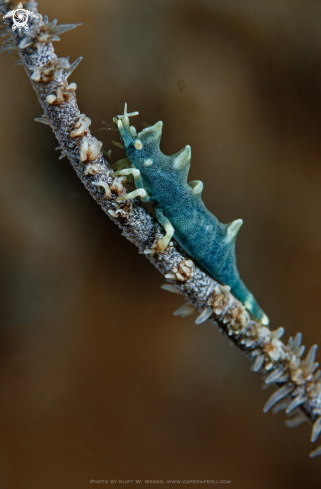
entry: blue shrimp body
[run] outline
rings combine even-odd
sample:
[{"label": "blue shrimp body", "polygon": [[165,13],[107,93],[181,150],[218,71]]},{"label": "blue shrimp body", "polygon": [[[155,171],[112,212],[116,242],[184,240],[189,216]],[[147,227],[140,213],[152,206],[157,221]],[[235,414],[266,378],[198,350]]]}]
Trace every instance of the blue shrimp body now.
[{"label": "blue shrimp body", "polygon": [[240,278],[236,265],[235,244],[237,233],[242,224],[241,218],[229,224],[222,224],[206,207],[202,200],[201,195],[203,184],[199,181],[194,181],[187,183],[191,157],[191,147],[187,146],[179,152],[168,157],[162,153],[159,146],[162,130],[162,122],[158,122],[153,126],[145,129],[137,135],[135,128],[129,125],[128,115],[125,108],[125,114],[115,119],[121,136],[130,165],[130,169],[114,172],[118,174],[133,174],[136,187],[141,190],[134,191],[132,196],[140,195],[144,201],[154,200],[157,219],[164,227],[168,235],[166,246],[172,236],[189,255],[193,258],[218,281],[225,285],[229,285],[234,296],[240,300],[251,313],[265,324],[269,323],[268,319]]}]

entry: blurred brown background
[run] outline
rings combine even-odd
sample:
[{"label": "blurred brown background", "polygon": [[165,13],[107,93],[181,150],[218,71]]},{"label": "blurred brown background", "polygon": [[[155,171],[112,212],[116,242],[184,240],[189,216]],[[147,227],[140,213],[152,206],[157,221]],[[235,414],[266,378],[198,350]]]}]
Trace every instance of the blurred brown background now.
[{"label": "blurred brown background", "polygon": [[[58,160],[57,144],[49,128],[33,121],[42,112],[22,67],[12,67],[16,54],[0,56],[1,151],[0,384],[0,489],[81,489],[90,487],[90,479],[200,479],[231,480],[230,487],[241,489],[320,488],[320,460],[307,458],[312,448],[308,424],[291,431],[283,425],[284,415],[262,414],[262,409],[271,391],[262,391],[260,376],[251,372],[248,361],[209,323],[195,327],[195,316],[184,320],[171,315],[182,299],[159,289],[164,280],[121,234],[84,190],[66,159]],[[91,117],[93,130],[105,127],[98,117],[109,124],[127,101],[130,111],[139,110],[136,128],[164,120],[162,151],[170,155],[189,143],[193,149],[190,178],[204,181],[204,201],[223,223],[243,217],[244,223],[237,242],[238,265],[243,279],[271,319],[271,327],[285,326],[286,338],[301,330],[306,346],[321,342],[320,320],[321,266],[321,2],[309,0],[99,0],[39,1],[39,11],[62,23],[83,22],[83,26],[66,34],[55,47],[59,56],[85,57],[70,79],[78,84],[77,96],[81,110]],[[117,133],[102,131],[95,134],[109,150]],[[187,87],[181,92],[176,84],[182,79]],[[124,155],[115,147],[113,161]]]}]

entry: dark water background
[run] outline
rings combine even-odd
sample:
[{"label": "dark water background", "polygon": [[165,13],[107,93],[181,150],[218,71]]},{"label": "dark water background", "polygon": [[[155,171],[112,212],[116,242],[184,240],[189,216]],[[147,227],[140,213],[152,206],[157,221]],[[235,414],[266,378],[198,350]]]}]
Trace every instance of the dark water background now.
[{"label": "dark water background", "polygon": [[[196,327],[193,318],[183,319],[171,316],[182,299],[159,289],[164,280],[103,213],[78,180],[66,159],[58,160],[57,143],[48,127],[32,121],[43,113],[22,67],[11,67],[17,55],[3,54],[0,59],[0,149],[1,153],[0,202],[0,487],[4,489],[81,489],[90,487],[90,479],[200,479],[231,480],[234,489],[312,489],[320,487],[320,459],[309,460],[310,428],[305,424],[292,431],[283,425],[284,416],[261,413],[270,391],[262,391],[260,376],[251,372],[247,360],[209,323]],[[162,151],[171,155],[189,143],[193,149],[190,178],[204,181],[204,201],[223,223],[242,217],[244,224],[237,241],[238,266],[242,277],[271,319],[271,328],[286,327],[286,338],[301,330],[306,346],[321,342],[320,316],[321,310],[321,2],[309,0],[139,0],[55,1],[41,0],[38,11],[62,23],[81,22],[85,25],[64,35],[55,46],[58,55],[85,58],[69,80],[78,83],[77,96],[81,111],[91,117],[93,130],[105,126],[97,117],[110,124],[126,100],[130,109],[141,112],[134,125],[141,131],[143,124],[164,120]],[[95,134],[109,150],[117,133],[102,131]],[[113,160],[123,157],[121,150],[114,148]],[[177,85],[182,79],[186,87],[181,91]]]}]

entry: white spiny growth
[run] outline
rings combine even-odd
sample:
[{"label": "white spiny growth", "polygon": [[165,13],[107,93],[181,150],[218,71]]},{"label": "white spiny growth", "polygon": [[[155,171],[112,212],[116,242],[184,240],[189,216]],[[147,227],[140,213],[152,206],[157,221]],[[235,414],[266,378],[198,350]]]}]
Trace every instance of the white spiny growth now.
[{"label": "white spiny growth", "polygon": [[50,105],[54,104],[54,102],[55,102],[57,98],[56,95],[50,94],[52,95],[48,95],[46,98],[47,103]]},{"label": "white spiny growth", "polygon": [[[252,351],[252,355],[257,355],[256,361],[261,364],[259,370],[264,364],[265,370],[273,371],[266,377],[265,382],[268,384],[274,382],[279,386],[278,391],[274,392],[267,402],[264,408],[264,413],[281,400],[291,395],[291,398],[284,401],[284,406],[287,414],[291,413],[302,405],[321,391],[320,378],[320,371],[315,372],[319,364],[315,360],[317,345],[313,345],[310,349],[306,358],[302,361],[300,360],[305,348],[301,346],[302,334],[298,333],[294,339],[290,337],[287,347],[277,339],[283,334],[283,328],[280,328],[269,335],[263,335],[262,349]],[[317,439],[321,431],[321,407],[313,409],[313,413],[316,417],[313,426],[311,440],[313,442]],[[287,427],[293,427],[298,425],[307,418],[302,413],[286,420]],[[275,342],[280,342],[276,347]],[[264,354],[259,353],[263,350]],[[318,454],[313,452],[314,456]],[[284,385],[280,387],[283,382]]]},{"label": "white spiny growth", "polygon": [[286,384],[280,388],[272,394],[266,403],[263,409],[264,413],[268,412],[271,407],[292,392],[294,388],[293,384]]},{"label": "white spiny growth", "polygon": [[[289,399],[285,399],[287,398],[283,399],[274,405],[272,409],[272,413],[275,414],[280,413],[278,412],[283,411],[288,407],[289,403]],[[264,383],[262,387],[264,389],[269,387],[271,386],[266,386]]]},{"label": "white spiny growth", "polygon": [[318,446],[318,447],[309,454],[310,458],[315,458],[313,457],[320,456],[321,454],[321,445]]},{"label": "white spiny growth", "polygon": [[117,194],[118,195],[119,195],[123,192],[124,186],[123,188],[122,182],[124,181],[124,177],[118,177],[114,178],[113,182],[111,185],[111,190]]},{"label": "white spiny growth", "polygon": [[284,328],[279,328],[271,333],[270,339],[267,339],[263,347],[263,351],[268,362],[265,366],[266,370],[270,370],[273,366],[273,363],[284,359],[283,343],[278,338],[284,334]]},{"label": "white spiny growth", "polygon": [[276,404],[274,406],[272,409],[273,414],[276,414],[281,411],[286,409],[289,403],[289,400],[287,399],[283,399]]},{"label": "white spiny growth", "polygon": [[[48,120],[46,116],[44,115],[46,114],[42,114],[40,118],[35,118],[34,120],[38,122],[42,123],[46,125],[50,125]],[[60,147],[59,148],[60,150]]]},{"label": "white spiny growth", "polygon": [[[298,333],[294,338],[290,337],[287,346],[280,339],[284,333],[284,328],[280,327],[273,331],[262,324],[252,320],[244,306],[236,301],[233,308],[233,300],[228,286],[217,285],[214,289],[212,296],[207,303],[209,307],[205,307],[195,323],[199,324],[207,320],[213,313],[228,325],[228,334],[237,338],[248,350],[253,359],[252,370],[257,371],[263,370],[265,374],[265,385],[275,384],[278,388],[270,397],[264,407],[264,413],[274,407],[274,413],[284,408],[288,417],[285,422],[288,427],[295,427],[308,419],[302,412],[298,412],[298,408],[321,392],[321,371],[316,371],[318,364],[315,360],[317,345],[312,345],[305,359],[301,360],[305,348],[302,344],[302,334]],[[312,433],[311,440],[315,441],[321,432],[321,405],[312,410],[315,418]],[[178,280],[173,268],[165,277],[171,280]],[[183,312],[188,312],[187,306],[183,305],[174,315],[179,315]],[[317,448],[311,456],[321,455],[321,449]]]},{"label": "white spiny growth", "polygon": [[261,369],[264,362],[264,356],[259,354],[257,354],[256,358],[252,366],[252,370],[255,372],[257,372]]},{"label": "white spiny growth", "polygon": [[176,287],[172,284],[169,284],[168,283],[161,285],[161,287],[162,289],[175,294],[181,295],[181,291]]},{"label": "white spiny growth", "polygon": [[305,346],[301,345],[302,339],[302,334],[298,332],[294,339],[291,337],[289,338],[287,346],[288,350],[292,352],[296,357],[300,358],[303,354],[305,350]]},{"label": "white spiny growth", "polygon": [[308,382],[315,380],[313,374],[318,367],[319,364],[316,362],[314,362],[316,353],[317,345],[313,345],[310,349],[307,356],[305,360],[301,361],[298,357],[292,358],[289,366],[290,376],[291,380],[298,385],[304,385]]},{"label": "white spiny growth", "polygon": [[318,417],[314,423],[312,428],[311,441],[311,442],[315,442],[319,435],[321,431],[321,417]]},{"label": "white spiny growth", "polygon": [[32,11],[36,10],[37,6],[37,2],[32,0],[27,1],[19,0],[0,0],[0,4],[8,5],[9,8],[16,9],[20,3],[27,9]]},{"label": "white spiny growth", "polygon": [[289,428],[293,428],[297,427],[306,422],[307,422],[307,418],[301,413],[297,413],[296,415],[290,418],[285,419],[285,425]]},{"label": "white spiny growth", "polygon": [[[27,68],[32,71],[31,80],[39,82],[47,83],[55,79],[62,82],[62,86],[69,91],[76,88],[76,84],[72,84],[68,85],[66,81],[78,65],[82,59],[82,57],[78,57],[71,65],[68,58],[62,57],[58,58],[55,54],[53,54],[48,64],[40,66],[36,66],[32,65]],[[63,73],[65,76],[65,80],[63,80]]]},{"label": "white spiny growth", "polygon": [[76,83],[73,82],[66,86],[66,87],[64,91],[65,92],[64,95],[65,95],[72,94],[71,93],[76,91],[77,87]]},{"label": "white spiny growth", "polygon": [[314,362],[316,356],[316,352],[318,347],[318,345],[314,344],[310,349],[305,360],[302,361],[300,366],[307,379],[310,380],[312,379],[312,375],[317,368],[318,368],[319,364],[318,362]]},{"label": "white spiny growth", "polygon": [[114,218],[117,218],[121,217],[121,213],[119,211],[109,210],[108,211],[109,215]]},{"label": "white spiny growth", "polygon": [[[155,241],[151,247],[152,248],[148,248],[144,249],[143,253],[146,255],[154,255],[158,250],[158,241],[159,240]],[[165,275],[165,278],[176,280],[176,275],[170,272]]]},{"label": "white spiny growth", "polygon": [[[59,161],[60,160],[67,156],[67,154],[63,149],[61,146],[57,146],[59,147],[54,148],[59,151],[60,149],[61,153],[59,157]],[[39,121],[40,123],[40,120]]]},{"label": "white spiny growth", "polygon": [[71,66],[69,62],[68,58],[62,57],[58,58],[55,54],[53,54],[48,64],[44,66],[31,66],[27,68],[32,72],[31,78],[33,81],[46,83],[54,79],[62,81],[62,75],[64,71],[68,73],[68,75],[66,78],[70,75],[70,70]]},{"label": "white spiny growth", "polygon": [[224,316],[225,312],[229,305],[230,300],[229,295],[230,290],[230,286],[224,285],[226,286],[217,286],[214,290],[212,296],[208,302],[208,305],[211,305],[212,307],[213,312],[218,316]]},{"label": "white spiny growth", "polygon": [[46,97],[46,100],[49,105],[58,105],[62,103],[66,100],[73,96],[78,86],[74,83],[68,84],[66,80],[61,81],[61,86],[58,87],[56,91],[56,95],[51,94]]},{"label": "white spiny growth", "polygon": [[302,392],[296,396],[290,403],[287,407],[285,412],[288,413],[292,412],[295,409],[302,404],[307,401],[308,397],[307,396],[304,392]]},{"label": "white spiny growth", "polygon": [[81,114],[79,119],[73,126],[74,129],[70,132],[70,137],[73,138],[85,135],[91,123],[91,121],[85,114]]},{"label": "white spiny growth", "polygon": [[6,22],[2,21],[0,23],[0,37],[4,37],[10,34],[10,33],[7,26]]},{"label": "white spiny growth", "polygon": [[81,144],[80,151],[80,160],[81,162],[92,161],[98,158],[101,154],[101,152],[102,142],[98,141],[95,137],[88,138],[87,136],[84,136]]},{"label": "white spiny growth", "polygon": [[94,175],[101,172],[102,170],[102,165],[99,163],[95,163],[93,164],[88,164],[85,168],[84,174],[87,176],[90,175]]},{"label": "white spiny growth", "polygon": [[118,207],[120,206],[118,206],[115,211],[110,209],[108,211],[109,215],[112,217],[117,219],[123,216],[126,217],[128,216],[128,212],[125,210]]},{"label": "white spiny growth", "polygon": [[195,321],[195,324],[201,324],[205,322],[207,320],[212,316],[213,312],[211,307],[206,307],[202,312],[197,318]]},{"label": "white spiny growth", "polygon": [[186,302],[176,310],[173,314],[175,316],[180,316],[183,318],[187,317],[197,312],[197,308],[196,310],[190,303]]},{"label": "white spiny growth", "polygon": [[[265,383],[268,384],[270,384],[278,381],[282,376],[286,374],[287,369],[288,368],[282,365],[271,372],[265,379]],[[262,355],[263,359],[264,361],[264,355]]]},{"label": "white spiny growth", "polygon": [[176,273],[178,280],[183,281],[189,280],[192,276],[194,271],[194,265],[193,261],[189,259],[190,260],[184,260],[178,264],[178,270]]},{"label": "white spiny growth", "polygon": [[12,38],[11,37],[5,41],[4,42],[0,49],[0,53],[4,52],[8,52],[8,54],[12,53],[16,48],[15,44]]},{"label": "white spiny growth", "polygon": [[176,275],[174,273],[170,272],[168,272],[165,276],[165,278],[172,280],[176,280]]},{"label": "white spiny growth", "polygon": [[[165,278],[172,280],[177,280],[180,282],[185,282],[191,278],[193,274],[194,268],[194,264],[192,260],[188,259],[189,260],[183,260],[178,264],[172,267],[171,271],[166,274]],[[156,250],[157,246],[157,242],[153,245],[152,249],[150,250],[144,250],[149,252],[153,251],[153,246],[155,250]]]},{"label": "white spiny growth", "polygon": [[60,35],[83,24],[67,24],[57,25],[57,19],[55,19],[51,22],[48,21],[48,17],[46,15],[43,20],[41,20],[31,27],[26,33],[25,37],[20,41],[19,46],[20,49],[24,49],[30,46],[37,46],[38,54],[42,52],[44,45],[54,41],[60,41]]},{"label": "white spiny growth", "polygon": [[[80,55],[74,62],[70,64],[68,68],[64,68],[66,72],[66,79],[70,78],[69,77],[73,72],[79,64],[83,58]],[[67,58],[68,60],[69,63],[69,58]]]},{"label": "white spiny growth", "polygon": [[[105,192],[104,195],[104,199],[110,199],[111,195],[111,190],[107,182],[101,180],[97,182],[92,182],[92,185],[98,186],[103,188]],[[118,217],[118,216],[119,215],[115,216]]]}]

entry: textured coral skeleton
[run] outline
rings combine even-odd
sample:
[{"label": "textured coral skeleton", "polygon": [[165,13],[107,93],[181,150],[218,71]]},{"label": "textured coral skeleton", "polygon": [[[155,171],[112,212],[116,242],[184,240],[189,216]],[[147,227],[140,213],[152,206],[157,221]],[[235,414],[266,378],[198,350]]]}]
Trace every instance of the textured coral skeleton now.
[{"label": "textured coral skeleton", "polygon": [[[92,136],[89,129],[91,121],[85,114],[81,114],[76,101],[76,84],[66,82],[82,58],[70,63],[68,58],[58,58],[54,52],[52,41],[58,41],[61,34],[80,24],[57,25],[57,19],[50,22],[39,14],[31,19],[29,32],[11,31],[12,21],[9,17],[0,23],[0,36],[9,36],[0,51],[10,53],[17,50],[20,59],[14,65],[23,64],[45,114],[35,120],[51,127],[59,143],[60,158],[67,156],[78,176],[91,195],[106,213],[123,231],[123,235],[138,247],[139,251],[161,272],[168,281],[162,288],[167,291],[183,295],[187,301],[173,314],[185,317],[199,311],[196,324],[211,320],[251,361],[253,371],[261,372],[266,386],[273,385],[276,389],[265,404],[264,413],[273,408],[274,413],[285,410],[287,416],[286,423],[287,427],[294,427],[306,421],[312,424],[311,442],[315,442],[321,431],[321,372],[315,359],[317,346],[313,345],[302,361],[305,348],[302,344],[302,334],[298,333],[294,338],[290,337],[286,345],[280,340],[285,330],[280,327],[273,331],[252,316],[241,303],[231,294],[229,286],[221,285],[205,272],[172,240],[164,251],[157,250],[155,243],[164,238],[164,230],[136,198],[131,198],[126,189],[126,173],[120,176],[116,172],[130,166],[127,158],[118,161],[111,168],[110,155],[101,149],[102,143]],[[0,0],[0,13],[4,15],[18,5],[19,1]],[[37,2],[23,2],[25,8],[37,15]],[[321,454],[321,445],[310,453],[311,458]],[[143,195],[136,190],[134,196]],[[121,143],[115,142],[117,146],[124,148]]]}]

